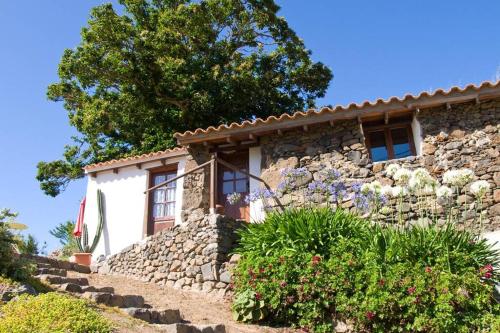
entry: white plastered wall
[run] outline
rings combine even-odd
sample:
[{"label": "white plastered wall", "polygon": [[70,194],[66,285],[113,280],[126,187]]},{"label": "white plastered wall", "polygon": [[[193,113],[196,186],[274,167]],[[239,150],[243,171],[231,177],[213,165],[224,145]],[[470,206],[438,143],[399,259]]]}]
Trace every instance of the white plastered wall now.
[{"label": "white plastered wall", "polygon": [[[250,147],[249,150],[249,172],[253,175],[260,177],[261,175],[261,159],[262,159],[260,147]],[[249,206],[250,212],[250,222],[259,222],[263,220],[265,216],[265,213],[263,208],[263,204],[262,200],[256,200],[258,201],[251,202]],[[255,179],[250,178],[250,192],[258,189],[262,187],[262,183]]]},{"label": "white plastered wall", "polygon": [[[97,196],[97,188],[102,191],[104,198],[104,206],[105,222],[100,240],[96,249],[93,254],[94,260],[101,255],[105,256],[119,252],[124,248],[143,239],[144,235],[144,220],[147,207],[145,191],[148,186],[148,169],[162,165],[159,161],[144,164],[140,170],[133,166],[120,168],[118,173],[114,173],[110,170],[98,172],[95,177],[88,176],[86,199],[86,206],[84,220],[88,227],[90,244],[94,237],[98,219]],[[181,210],[182,204],[183,178],[176,180],[176,193],[175,224],[181,223]],[[184,173],[185,159],[181,159],[178,164],[177,175]]]}]

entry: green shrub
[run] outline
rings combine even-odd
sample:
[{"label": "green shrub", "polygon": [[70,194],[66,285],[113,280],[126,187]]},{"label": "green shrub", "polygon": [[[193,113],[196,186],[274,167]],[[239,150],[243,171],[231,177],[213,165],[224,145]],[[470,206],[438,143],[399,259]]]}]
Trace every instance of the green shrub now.
[{"label": "green shrub", "polygon": [[16,241],[14,235],[9,230],[4,223],[0,223],[0,275],[11,278],[15,280],[26,280],[30,276],[34,269],[34,266],[27,260],[21,258],[15,253],[14,248]]},{"label": "green shrub", "polygon": [[366,240],[369,232],[368,224],[363,220],[343,210],[333,210],[326,208],[315,209],[309,208],[302,209],[290,209],[283,212],[273,212],[268,215],[264,223],[254,223],[239,231],[240,243],[238,251],[248,256],[265,256],[277,253],[295,254],[304,252],[322,255],[328,257],[330,253],[330,248],[341,238],[349,238],[353,240]]},{"label": "green shrub", "polygon": [[36,296],[21,296],[18,300],[12,301],[0,308],[2,315],[0,318],[0,333],[85,333],[96,332],[103,333],[112,332],[112,328],[109,322],[105,318],[89,305],[86,301],[55,293],[49,293]]},{"label": "green shrub", "polygon": [[[277,323],[298,326],[316,332],[332,332],[334,319],[348,321],[360,332],[488,332],[496,315],[500,315],[500,309],[493,299],[493,281],[497,276],[491,265],[498,262],[498,252],[493,251],[490,246],[468,233],[460,231],[451,226],[440,228],[434,226],[414,228],[410,230],[385,229],[367,223],[341,211],[329,212],[324,209],[306,209],[302,211],[288,211],[279,216],[272,214],[269,226],[267,220],[262,224],[252,225],[240,232],[242,241],[237,251],[242,257],[234,272],[234,287],[236,296],[246,293],[254,295],[265,305],[262,319],[251,318],[255,322],[268,320]],[[238,313],[242,308],[235,305],[232,310]]]},{"label": "green shrub", "polygon": [[266,308],[264,302],[261,298],[261,295],[254,292],[251,290],[247,289],[236,295],[233,305],[234,310],[233,312],[233,316],[235,320],[245,322],[254,322],[262,320],[266,317]]}]

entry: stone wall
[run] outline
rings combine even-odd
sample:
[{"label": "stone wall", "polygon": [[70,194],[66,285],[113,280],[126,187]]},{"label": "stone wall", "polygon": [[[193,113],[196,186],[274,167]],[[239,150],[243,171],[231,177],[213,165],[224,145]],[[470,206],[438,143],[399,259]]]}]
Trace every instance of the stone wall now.
[{"label": "stone wall", "polygon": [[[396,163],[411,169],[425,166],[438,180],[447,169],[469,168],[474,171],[478,179],[488,180],[492,189],[483,202],[488,215],[484,223],[487,230],[500,229],[500,123],[500,100],[483,102],[479,105],[474,102],[452,105],[449,111],[445,106],[422,110],[417,116],[422,132],[422,156],[412,157],[380,163],[372,163],[364,143],[364,136],[358,123],[353,120],[335,123],[333,127],[328,124],[320,124],[310,127],[309,131],[297,130],[286,132],[281,136],[261,137],[263,179],[274,189],[281,179],[279,173],[281,169],[288,167],[306,167],[308,171],[305,181],[319,178],[321,169],[330,168],[339,169],[348,184],[357,181],[368,182],[376,179],[385,184],[392,184],[392,180],[385,176],[384,170],[386,163]],[[284,196],[279,199],[284,206],[290,203],[300,204],[304,202],[304,191],[300,190]],[[466,198],[462,193],[461,202],[473,202],[472,198]],[[352,203],[346,202],[345,207],[352,207]]]},{"label": "stone wall", "polygon": [[[208,165],[202,169],[192,173],[184,177],[183,200],[181,215],[182,222],[190,223],[202,219],[205,215],[209,213],[209,193],[210,171],[210,166]],[[185,173],[210,160],[210,156],[206,147],[202,146],[188,147],[189,154],[186,159]]]},{"label": "stone wall", "polygon": [[220,215],[204,215],[199,220],[176,226],[169,230],[165,230],[147,238],[141,242],[130,246],[119,253],[109,257],[95,267],[98,272],[104,274],[116,274],[186,290],[200,291],[213,294],[221,297],[226,294],[231,277],[229,270],[230,252],[235,245],[236,239],[235,230],[241,227],[242,223]]}]

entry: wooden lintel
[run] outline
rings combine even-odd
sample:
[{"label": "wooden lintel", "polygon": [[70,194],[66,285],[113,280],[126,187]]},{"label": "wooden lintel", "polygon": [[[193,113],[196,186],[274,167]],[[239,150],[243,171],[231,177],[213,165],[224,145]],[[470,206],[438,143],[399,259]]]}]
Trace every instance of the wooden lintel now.
[{"label": "wooden lintel", "polygon": [[166,159],[161,159],[160,161],[163,166],[167,165],[166,164]]},{"label": "wooden lintel", "polygon": [[227,137],[226,140],[226,142],[231,144],[235,144],[236,142],[233,138],[229,137]]},{"label": "wooden lintel", "polygon": [[142,163],[137,163],[136,166],[137,169],[142,169]]},{"label": "wooden lintel", "polygon": [[90,172],[89,174],[91,178],[96,178],[97,176],[97,172]]},{"label": "wooden lintel", "polygon": [[385,112],[384,115],[384,123],[387,125],[389,122],[389,112]]},{"label": "wooden lintel", "polygon": [[114,174],[118,174],[119,172],[119,168],[113,168],[113,170],[112,170]]}]

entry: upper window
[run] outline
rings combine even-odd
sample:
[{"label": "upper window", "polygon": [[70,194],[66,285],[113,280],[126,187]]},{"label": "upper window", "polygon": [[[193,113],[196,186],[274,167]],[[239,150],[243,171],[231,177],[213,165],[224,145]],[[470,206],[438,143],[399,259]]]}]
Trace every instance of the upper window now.
[{"label": "upper window", "polygon": [[[160,220],[173,219],[175,215],[175,203],[176,181],[172,181],[164,186],[158,188],[153,191],[152,202],[152,214],[153,220],[157,221]],[[177,171],[169,171],[167,172],[155,173],[152,175],[153,179],[153,185],[158,185],[177,176]]]},{"label": "upper window", "polygon": [[363,129],[365,134],[366,142],[372,161],[376,162],[407,157],[416,155],[410,121],[405,119],[401,120],[395,120],[388,124],[382,124],[375,122],[363,124]]}]

